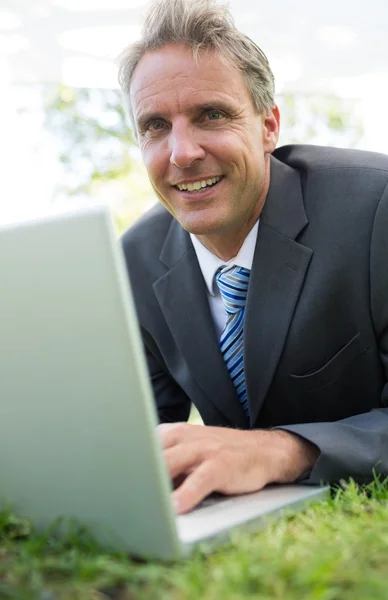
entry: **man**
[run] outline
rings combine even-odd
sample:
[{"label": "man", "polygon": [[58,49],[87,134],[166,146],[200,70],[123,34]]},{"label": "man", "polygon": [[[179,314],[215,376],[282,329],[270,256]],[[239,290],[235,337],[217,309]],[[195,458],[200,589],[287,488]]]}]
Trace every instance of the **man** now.
[{"label": "man", "polygon": [[[371,479],[373,472],[388,474],[388,175],[388,157],[376,154],[308,146],[276,148],[279,130],[279,112],[274,102],[274,80],[266,58],[253,42],[236,29],[226,9],[209,0],[161,0],[152,6],[145,23],[142,41],[130,47],[121,57],[120,79],[150,180],[161,203],[124,234],[123,247],[135,297],[159,417],[164,454],[171,477],[185,480],[172,494],[179,514],[187,511],[213,490],[229,494],[258,490],[270,482],[331,482],[351,476],[362,482]],[[206,427],[186,424],[192,402],[198,408]]]}]

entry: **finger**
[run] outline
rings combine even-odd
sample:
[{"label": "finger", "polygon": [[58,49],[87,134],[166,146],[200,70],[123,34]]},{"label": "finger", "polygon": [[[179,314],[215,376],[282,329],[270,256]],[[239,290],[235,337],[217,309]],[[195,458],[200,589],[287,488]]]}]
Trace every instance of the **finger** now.
[{"label": "finger", "polygon": [[177,445],[178,444],[186,442],[189,439],[198,438],[198,435],[203,435],[205,428],[201,425],[196,425],[181,422],[174,424],[176,426],[162,431],[161,437],[162,443],[163,448],[166,449]]},{"label": "finger", "polygon": [[180,487],[172,493],[172,498],[177,514],[183,514],[188,512],[192,509],[208,495],[212,492],[217,490],[218,486],[217,469],[212,461],[207,461],[202,463],[191,473],[187,477]]},{"label": "finger", "polygon": [[158,425],[157,426],[156,428],[159,433],[166,432],[164,431],[169,431],[181,425],[187,424],[184,422],[174,422],[172,423],[162,423]]},{"label": "finger", "polygon": [[203,458],[202,448],[198,448],[198,446],[194,444],[179,444],[164,450],[164,458],[171,478],[174,479],[182,474],[186,474],[199,464]]},{"label": "finger", "polygon": [[159,436],[163,449],[166,445],[173,445],[178,442],[179,438],[173,434],[174,431],[186,425],[186,422],[177,422],[173,423],[164,423],[157,425],[156,430]]}]

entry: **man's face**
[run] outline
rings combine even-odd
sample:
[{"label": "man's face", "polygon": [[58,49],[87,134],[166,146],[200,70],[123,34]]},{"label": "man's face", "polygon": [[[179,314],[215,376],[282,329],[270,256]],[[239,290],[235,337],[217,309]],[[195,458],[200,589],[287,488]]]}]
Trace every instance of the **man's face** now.
[{"label": "man's face", "polygon": [[196,64],[190,49],[182,45],[166,45],[161,49],[145,54],[135,69],[131,84],[131,97],[143,159],[151,182],[161,202],[187,231],[198,235],[229,234],[252,227],[260,214],[269,185],[269,155],[275,148],[278,136],[279,117],[277,108],[267,115],[258,115],[250,94],[239,71],[223,62],[217,53],[210,51],[201,53]]}]

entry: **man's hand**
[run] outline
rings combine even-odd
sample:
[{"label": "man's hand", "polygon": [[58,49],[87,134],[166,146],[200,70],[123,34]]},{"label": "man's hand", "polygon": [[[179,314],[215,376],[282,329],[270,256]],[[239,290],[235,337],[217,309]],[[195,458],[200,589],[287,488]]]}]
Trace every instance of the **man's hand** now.
[{"label": "man's hand", "polygon": [[319,454],[318,448],[309,442],[293,434],[280,430],[269,431],[263,430],[243,431],[219,427],[175,423],[158,425],[158,428],[170,477],[174,479],[185,477],[184,481],[173,493],[173,501],[178,514],[186,513],[213,491],[228,494],[238,494],[256,491],[271,483],[289,483],[294,481],[313,466]]}]

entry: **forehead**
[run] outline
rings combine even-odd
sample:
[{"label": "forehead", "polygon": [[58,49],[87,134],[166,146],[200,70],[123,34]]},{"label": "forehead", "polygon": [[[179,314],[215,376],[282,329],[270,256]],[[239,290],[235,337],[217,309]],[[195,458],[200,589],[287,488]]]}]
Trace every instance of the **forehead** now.
[{"label": "forehead", "polygon": [[195,61],[191,49],[185,46],[172,44],[155,51],[146,53],[138,63],[131,80],[131,102],[136,116],[146,111],[168,112],[173,109],[183,110],[197,103],[217,101],[222,101],[238,103],[250,101],[250,94],[239,70],[228,64],[214,51],[202,51]]}]

